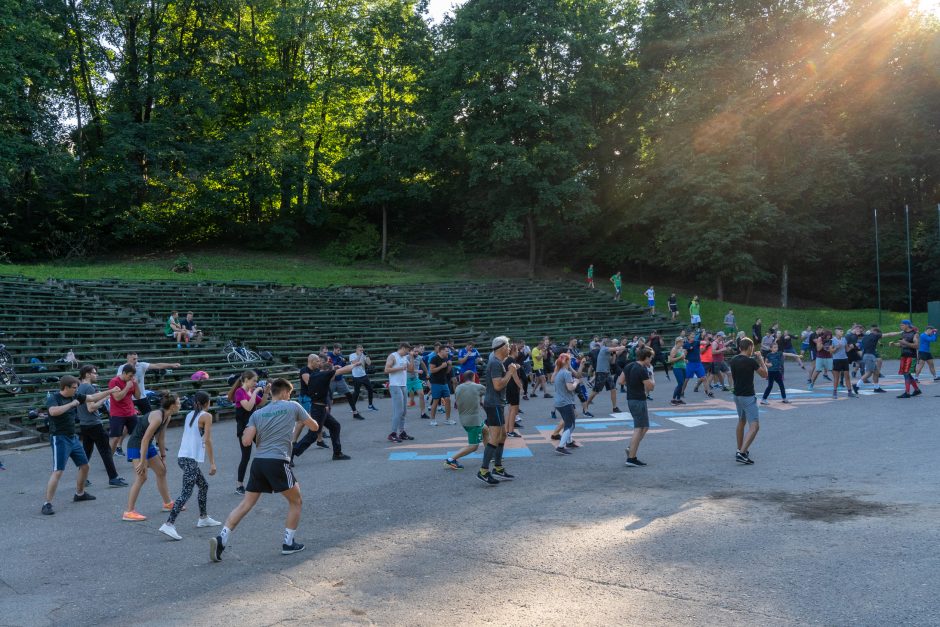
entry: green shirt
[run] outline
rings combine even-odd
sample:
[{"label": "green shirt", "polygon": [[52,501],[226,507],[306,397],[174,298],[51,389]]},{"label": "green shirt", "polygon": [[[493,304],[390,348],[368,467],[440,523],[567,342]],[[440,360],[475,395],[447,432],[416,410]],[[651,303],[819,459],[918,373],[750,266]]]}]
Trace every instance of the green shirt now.
[{"label": "green shirt", "polygon": [[620,289],[622,284],[622,280],[620,275],[616,275],[611,278],[614,284],[614,285],[618,290]]},{"label": "green shirt", "polygon": [[587,271],[587,274],[588,278],[593,278],[593,272],[594,274],[593,267],[589,267]]},{"label": "green shirt", "polygon": [[178,324],[178,322],[172,315],[167,318],[165,329],[165,335],[171,335],[175,332],[172,327],[173,324]]},{"label": "green shirt", "polygon": [[700,315],[700,304],[695,302],[692,302],[689,309],[691,315]]}]

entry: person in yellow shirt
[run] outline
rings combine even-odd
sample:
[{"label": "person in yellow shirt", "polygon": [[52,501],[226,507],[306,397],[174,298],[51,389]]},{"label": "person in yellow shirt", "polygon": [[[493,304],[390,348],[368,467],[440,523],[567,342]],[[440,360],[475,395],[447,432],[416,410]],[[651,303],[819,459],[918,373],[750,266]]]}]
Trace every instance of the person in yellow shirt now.
[{"label": "person in yellow shirt", "polygon": [[533,396],[541,389],[545,398],[553,398],[547,391],[546,384],[546,375],[544,367],[544,358],[547,351],[547,342],[543,339],[537,346],[533,348],[531,354],[533,371],[532,375],[535,380],[532,394]]}]

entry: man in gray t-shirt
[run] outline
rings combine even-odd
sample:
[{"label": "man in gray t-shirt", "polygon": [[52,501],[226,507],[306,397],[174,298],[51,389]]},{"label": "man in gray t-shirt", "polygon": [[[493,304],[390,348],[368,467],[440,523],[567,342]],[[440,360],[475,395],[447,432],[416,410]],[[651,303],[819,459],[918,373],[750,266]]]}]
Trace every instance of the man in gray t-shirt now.
[{"label": "man in gray t-shirt", "polygon": [[91,452],[96,447],[109,478],[109,486],[114,487],[127,487],[128,483],[118,475],[114,462],[114,456],[111,450],[108,434],[102,426],[99,408],[107,402],[111,392],[121,391],[117,388],[100,393],[95,383],[98,377],[97,368],[92,365],[85,365],[79,371],[80,384],[76,393],[85,396],[85,402],[80,404],[76,407],[84,452],[90,463],[92,459]]},{"label": "man in gray t-shirt", "polygon": [[[505,389],[510,380],[514,380],[521,390],[522,385],[517,372],[520,366],[514,361],[509,364],[508,368],[503,365],[510,352],[509,338],[505,336],[497,336],[492,342],[486,370],[486,379],[483,405],[486,416],[487,440],[483,455],[483,461],[477,478],[488,485],[496,485],[500,480],[510,480],[515,477],[507,472],[502,465],[502,460],[506,431],[503,409],[506,402]],[[495,463],[492,472],[488,469],[491,462]]]},{"label": "man in gray t-shirt", "polygon": [[611,403],[613,412],[621,411],[617,405],[617,392],[615,378],[610,374],[611,364],[611,358],[617,356],[628,347],[624,345],[618,346],[612,341],[603,342],[598,350],[595,368],[595,374],[593,390],[582,406],[582,413],[588,417],[594,417],[589,411],[590,405],[599,394],[606,390],[610,392]]},{"label": "man in gray t-shirt", "polygon": [[287,499],[289,506],[281,553],[285,555],[304,550],[304,544],[295,542],[294,535],[300,520],[302,505],[301,493],[293,475],[290,462],[293,443],[305,426],[314,432],[320,427],[298,403],[290,400],[293,385],[285,378],[278,378],[271,383],[272,402],[252,413],[241,439],[241,444],[246,447],[256,443],[255,458],[252,463],[245,494],[241,502],[229,515],[219,535],[210,540],[210,559],[215,562],[220,561],[231,534],[242,519],[256,504],[262,493],[280,493]]}]

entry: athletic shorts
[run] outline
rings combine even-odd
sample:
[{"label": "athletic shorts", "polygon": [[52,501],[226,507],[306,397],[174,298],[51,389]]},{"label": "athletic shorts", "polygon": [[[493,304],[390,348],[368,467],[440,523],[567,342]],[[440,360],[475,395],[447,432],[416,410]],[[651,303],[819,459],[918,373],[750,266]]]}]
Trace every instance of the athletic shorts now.
[{"label": "athletic shorts", "polygon": [[[127,450],[127,458],[129,462],[141,458],[141,452],[139,448],[130,448],[130,446]],[[147,461],[156,456],[160,453],[154,445],[150,445],[147,450]]]},{"label": "athletic shorts", "polygon": [[648,300],[648,307],[654,307],[655,305],[655,301],[653,300]]},{"label": "athletic shorts", "polygon": [[468,442],[469,445],[478,445],[482,443],[483,429],[483,424],[478,426],[464,426],[464,429],[467,434]]},{"label": "athletic shorts", "polygon": [[715,374],[726,373],[730,372],[730,367],[726,361],[722,361],[718,362],[713,362],[713,369]]},{"label": "athletic shorts", "polygon": [[614,389],[615,380],[609,372],[596,372],[593,390],[597,392],[605,391]]},{"label": "athletic shorts", "polygon": [[675,313],[678,312],[678,308],[676,304],[669,304],[668,306],[669,310],[671,313]]},{"label": "athletic shorts", "polygon": [[331,383],[330,387],[331,395],[334,396],[344,396],[347,394],[351,393],[349,388],[344,379],[334,379]]},{"label": "athletic shorts", "polygon": [[900,365],[898,373],[902,375],[908,374],[911,372],[913,359],[912,357],[900,357]]},{"label": "athletic shorts", "polygon": [[519,389],[514,383],[511,385],[507,385],[506,390],[506,396],[507,404],[511,406],[519,406],[521,399],[521,394]]},{"label": "athletic shorts", "polygon": [[540,368],[536,369],[534,368],[532,371],[532,375],[536,377],[545,376],[545,372],[544,368]]},{"label": "athletic shorts", "polygon": [[501,427],[505,425],[504,416],[504,408],[501,406],[485,406],[484,408],[486,415],[486,425],[492,427]]},{"label": "athletic shorts", "polygon": [[918,355],[918,359],[924,361],[933,360],[933,357],[931,352],[920,352],[919,350]]},{"label": "athletic shorts", "polygon": [[700,324],[701,322],[701,316],[699,315],[692,315],[691,318],[691,323],[694,324]]},{"label": "athletic shorts", "polygon": [[796,350],[792,348],[788,348],[790,349],[785,349],[780,352],[782,352],[788,354],[797,354]]},{"label": "athletic shorts", "polygon": [[847,353],[849,363],[852,364],[857,363],[861,361],[861,354],[856,351],[851,351]]},{"label": "athletic shorts", "polygon": [[63,435],[52,435],[50,443],[53,455],[53,471],[64,471],[68,460],[70,457],[77,468],[88,464],[88,460],[78,436],[74,435],[69,436]]},{"label": "athletic shorts", "polygon": [[702,362],[703,367],[707,375],[708,374],[715,374],[714,363],[715,362]]},{"label": "athletic shorts", "polygon": [[832,359],[832,366],[831,370],[834,372],[847,372],[849,369],[849,359]]},{"label": "athletic shorts", "polygon": [[878,358],[873,354],[864,354],[862,357],[862,367],[866,373],[873,373],[878,370],[877,363]]},{"label": "athletic shorts", "polygon": [[647,402],[642,400],[628,400],[627,402],[629,411],[632,417],[634,428],[649,428],[649,418]]},{"label": "athletic shorts", "polygon": [[257,458],[252,461],[249,478],[246,487],[246,492],[265,493],[277,493],[286,491],[295,486],[295,479],[288,461],[281,459]]},{"label": "athletic shorts", "polygon": [[431,391],[432,399],[444,399],[450,397],[450,387],[446,384],[441,384],[431,383]]},{"label": "athletic shorts", "polygon": [[740,421],[747,421],[748,423],[759,422],[759,411],[756,396],[742,397],[744,396],[734,396],[737,413]]},{"label": "athletic shorts", "polygon": [[687,362],[686,369],[686,377],[689,378],[696,376],[699,378],[704,378],[706,373],[703,366],[701,362]]},{"label": "athletic shorts", "polygon": [[833,370],[833,358],[827,358],[817,357],[815,360],[815,369],[820,371],[825,370]]},{"label": "athletic shorts", "polygon": [[123,436],[125,427],[128,434],[132,433],[136,427],[137,421],[137,417],[135,416],[124,417],[120,416],[110,416],[109,421],[109,437],[114,438],[118,438]]},{"label": "athletic shorts", "polygon": [[412,393],[423,393],[423,383],[420,379],[414,378],[416,379],[407,379],[407,392]]},{"label": "athletic shorts", "polygon": [[810,346],[809,343],[801,343],[801,347],[802,351],[806,351],[809,350]]}]

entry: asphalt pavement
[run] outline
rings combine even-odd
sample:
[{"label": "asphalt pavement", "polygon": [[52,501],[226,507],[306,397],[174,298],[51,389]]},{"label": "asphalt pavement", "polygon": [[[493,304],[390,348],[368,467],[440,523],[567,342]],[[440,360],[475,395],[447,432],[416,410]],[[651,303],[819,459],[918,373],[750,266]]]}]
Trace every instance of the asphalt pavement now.
[{"label": "asphalt pavement", "polygon": [[[292,556],[279,555],[287,503],[279,495],[265,495],[234,533],[221,563],[209,562],[208,540],[217,530],[195,528],[198,508],[194,497],[176,525],[184,540],[175,542],[157,531],[165,518],[153,479],[143,488],[138,509],[150,518],[138,523],[121,521],[127,488],[110,488],[97,452],[91,461],[92,502],[72,503],[75,469],[68,467],[55,500],[56,515],[39,514],[52,457],[48,449],[0,455],[8,469],[0,473],[0,625],[400,624],[405,625],[755,625],[940,625],[937,480],[939,385],[925,380],[921,397],[898,400],[900,379],[887,377],[889,393],[833,400],[828,381],[808,392],[800,369],[787,365],[791,405],[783,405],[777,395],[763,408],[751,467],[735,463],[735,419],[731,395],[719,391],[714,400],[689,392],[685,408],[670,407],[671,386],[659,371],[650,411],[653,425],[639,452],[647,468],[625,468],[624,447],[633,429],[628,413],[613,414],[606,394],[594,402],[594,419],[580,421],[574,437],[583,445],[567,458],[556,454],[551,443],[551,399],[523,401],[523,438],[510,441],[505,464],[516,480],[488,488],[475,479],[476,459],[458,471],[446,469],[442,460],[466,441],[461,426],[430,426],[410,407],[407,430],[417,439],[404,445],[387,442],[391,403],[382,398],[365,421],[353,421],[348,406],[336,405],[347,461],[332,461],[327,450],[311,449],[296,461],[305,507],[296,538],[308,548]],[[241,499],[234,492],[238,454],[233,421],[222,421],[213,428],[219,474],[209,478],[209,514],[221,521]],[[170,490],[175,496],[181,488],[181,472],[174,462],[181,429],[168,431]],[[118,459],[118,470],[131,481],[131,464]]]}]

